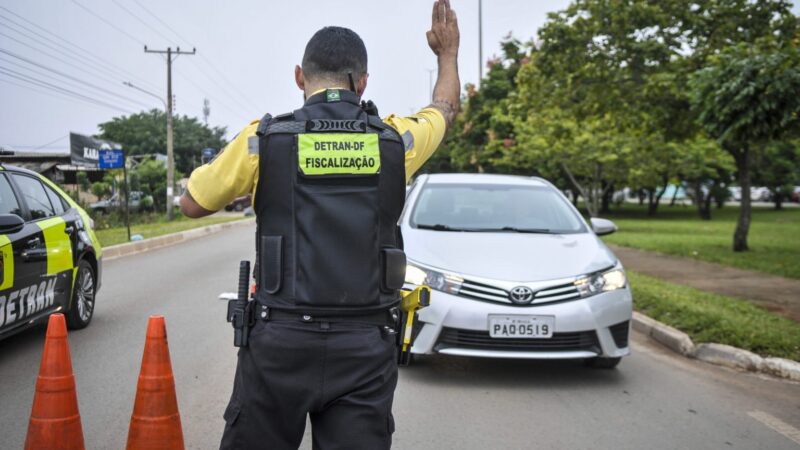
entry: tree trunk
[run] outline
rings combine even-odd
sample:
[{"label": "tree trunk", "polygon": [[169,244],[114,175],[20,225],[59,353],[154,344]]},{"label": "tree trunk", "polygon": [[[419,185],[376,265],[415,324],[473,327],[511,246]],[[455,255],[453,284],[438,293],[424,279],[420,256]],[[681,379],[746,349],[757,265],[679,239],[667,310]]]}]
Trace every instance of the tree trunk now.
[{"label": "tree trunk", "polygon": [[747,240],[751,219],[751,205],[750,190],[751,186],[750,175],[750,151],[747,147],[734,154],[741,190],[741,201],[740,212],[733,238],[733,250],[738,253],[749,250]]},{"label": "tree trunk", "polygon": [[647,188],[648,208],[647,216],[652,216],[656,215],[657,211],[660,201],[666,190],[665,188],[658,191],[657,188]]},{"label": "tree trunk", "polygon": [[[587,195],[587,191],[579,184],[572,174],[571,171],[567,168],[566,164],[562,163],[561,166],[562,169],[567,176],[573,186],[575,190],[577,190],[584,199],[585,207],[590,217],[597,217],[597,211],[594,196]],[[591,191],[591,186],[589,188]]]},{"label": "tree trunk", "polygon": [[572,195],[572,201],[573,205],[577,208],[578,207],[579,193],[576,189],[572,188],[574,189],[570,189],[570,191]]},{"label": "tree trunk", "polygon": [[603,183],[603,187],[604,191],[602,197],[601,202],[600,213],[610,213],[610,206],[613,194],[613,186],[604,182]]},{"label": "tree trunk", "polygon": [[710,189],[708,194],[705,198],[703,204],[704,202],[704,214],[701,214],[701,218],[704,220],[711,220],[711,206],[713,198],[712,193],[716,187],[716,183],[714,183]]},{"label": "tree trunk", "polygon": [[777,190],[773,192],[773,200],[775,205],[775,209],[778,210],[782,210],[783,196],[781,191]]},{"label": "tree trunk", "polygon": [[643,205],[644,200],[645,198],[645,194],[643,190],[641,189],[637,191],[637,192],[639,204],[640,206]]},{"label": "tree trunk", "polygon": [[709,200],[710,196],[704,196],[702,189],[702,183],[698,181],[692,184],[692,188],[694,191],[694,201],[701,219],[704,220],[710,220],[711,218],[709,206]]},{"label": "tree trunk", "polygon": [[675,206],[679,190],[680,186],[681,185],[676,185],[675,190],[673,194],[672,198],[670,202],[670,207]]}]

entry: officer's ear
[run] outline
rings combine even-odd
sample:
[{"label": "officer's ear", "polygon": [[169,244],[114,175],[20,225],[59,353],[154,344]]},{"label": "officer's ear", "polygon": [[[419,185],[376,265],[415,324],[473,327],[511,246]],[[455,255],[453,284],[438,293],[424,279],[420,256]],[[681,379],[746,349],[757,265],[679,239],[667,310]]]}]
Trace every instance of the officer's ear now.
[{"label": "officer's ear", "polygon": [[363,96],[365,90],[366,90],[369,73],[366,73],[359,79],[356,88],[356,92],[359,97]]},{"label": "officer's ear", "polygon": [[303,71],[300,65],[296,65],[295,70],[295,80],[297,85],[300,90],[305,91],[305,83]]}]

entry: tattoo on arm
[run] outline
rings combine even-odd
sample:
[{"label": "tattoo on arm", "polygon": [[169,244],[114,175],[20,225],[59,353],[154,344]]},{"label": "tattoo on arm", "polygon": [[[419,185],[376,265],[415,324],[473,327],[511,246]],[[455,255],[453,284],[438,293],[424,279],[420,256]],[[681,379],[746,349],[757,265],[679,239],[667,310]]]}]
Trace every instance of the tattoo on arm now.
[{"label": "tattoo on arm", "polygon": [[454,103],[448,100],[442,99],[436,99],[428,106],[435,108],[440,111],[443,115],[448,129],[450,128],[458,112],[460,105]]}]

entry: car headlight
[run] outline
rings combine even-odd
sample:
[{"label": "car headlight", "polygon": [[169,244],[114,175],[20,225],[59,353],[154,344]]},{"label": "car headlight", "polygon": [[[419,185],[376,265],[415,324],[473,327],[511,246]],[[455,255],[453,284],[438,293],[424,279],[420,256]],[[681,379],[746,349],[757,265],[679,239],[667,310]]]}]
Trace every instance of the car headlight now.
[{"label": "car headlight", "polygon": [[625,287],[627,282],[624,271],[621,268],[617,267],[607,271],[583,276],[577,279],[574,284],[575,284],[582,298],[589,297],[604,292],[620,289]]},{"label": "car headlight", "polygon": [[432,289],[452,294],[458,294],[461,288],[463,278],[453,274],[445,273],[417,266],[412,264],[408,264],[406,270],[405,282],[416,286],[425,285]]}]

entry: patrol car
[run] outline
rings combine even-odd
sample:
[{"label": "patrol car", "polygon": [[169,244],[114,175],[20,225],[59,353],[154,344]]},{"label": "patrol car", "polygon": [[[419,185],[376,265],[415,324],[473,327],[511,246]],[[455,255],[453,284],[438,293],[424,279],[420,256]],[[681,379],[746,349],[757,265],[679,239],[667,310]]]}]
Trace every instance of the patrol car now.
[{"label": "patrol car", "polygon": [[34,172],[22,168],[0,164],[0,340],[46,319],[51,313],[64,312],[69,328],[78,329],[88,326],[93,316],[96,295],[100,286],[102,249],[92,228],[93,222],[84,210],[55,184]]}]

